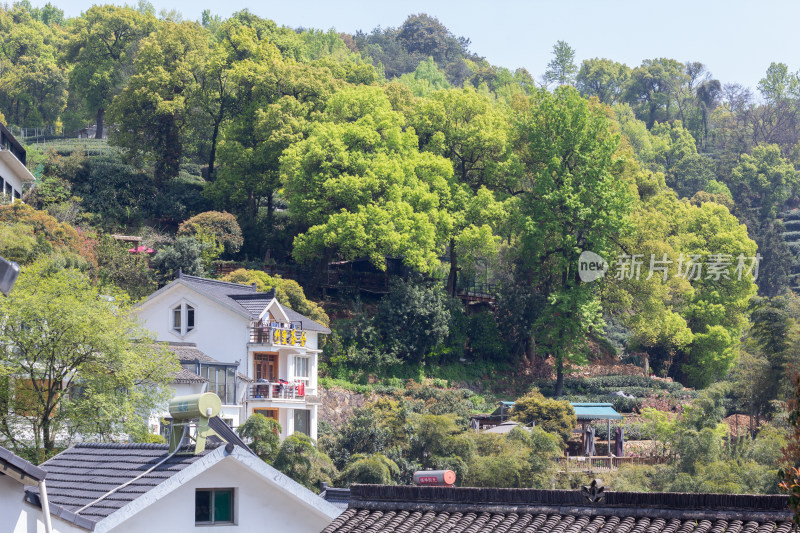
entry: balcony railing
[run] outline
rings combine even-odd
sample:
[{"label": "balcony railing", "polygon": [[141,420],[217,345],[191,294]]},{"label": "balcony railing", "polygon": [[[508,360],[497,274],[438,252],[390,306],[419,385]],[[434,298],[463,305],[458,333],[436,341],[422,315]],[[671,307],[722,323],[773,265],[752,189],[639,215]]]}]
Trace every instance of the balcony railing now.
[{"label": "balcony railing", "polygon": [[[270,324],[259,325],[250,327],[250,343],[270,344],[281,345],[301,344],[301,340],[303,336],[302,329],[302,321],[295,321],[288,323],[282,323],[274,322]],[[294,334],[295,342],[291,343],[292,334]]]},{"label": "balcony railing", "polygon": [[558,464],[571,470],[589,471],[589,472],[601,470],[614,470],[623,465],[629,464],[636,465],[648,465],[665,464],[669,461],[669,457],[659,456],[645,456],[641,457],[633,456],[620,457],[612,456],[596,456],[592,457],[574,456],[558,458]]},{"label": "balcony railing", "polygon": [[301,381],[295,381],[291,382],[258,382],[248,387],[248,399],[253,400],[263,399],[266,400],[304,400],[306,396],[307,390],[306,384]]}]

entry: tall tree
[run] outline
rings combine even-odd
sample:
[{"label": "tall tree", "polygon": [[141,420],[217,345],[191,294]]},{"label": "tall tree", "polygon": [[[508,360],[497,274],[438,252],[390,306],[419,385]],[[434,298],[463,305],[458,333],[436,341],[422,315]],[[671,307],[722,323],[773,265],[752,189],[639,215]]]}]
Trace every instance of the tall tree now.
[{"label": "tall tree", "polygon": [[104,133],[104,121],[105,113],[112,100],[122,89],[128,78],[133,73],[133,62],[140,40],[154,30],[156,23],[155,17],[143,14],[131,8],[106,5],[104,6],[93,6],[76,19],[69,29],[70,34],[66,47],[66,60],[73,65],[69,74],[70,87],[84,102],[88,111],[95,116],[96,128],[96,138],[102,138]]},{"label": "tall tree", "polygon": [[203,65],[202,59],[209,53],[208,31],[197,24],[163,21],[155,32],[143,40],[135,62],[136,71],[125,88],[114,100],[109,111],[116,128],[112,136],[112,141],[124,149],[128,157],[135,161],[147,161],[153,164],[155,182],[160,185],[167,179],[177,176],[187,147],[197,140],[191,137],[186,127],[192,108],[190,104],[196,81],[193,70]]},{"label": "tall tree", "polygon": [[[452,161],[454,171],[449,202],[443,206],[450,212],[453,223],[448,245],[450,262],[447,289],[450,296],[455,296],[457,287],[457,272],[464,266],[472,270],[476,259],[490,260],[496,256],[495,232],[504,216],[503,210],[491,192],[499,188],[507,172],[510,137],[507,111],[487,97],[467,88],[459,90],[438,91],[426,99],[420,99],[415,109],[410,114],[409,121],[419,136],[421,148],[448,158]],[[465,259],[465,266],[459,262],[459,258]]]},{"label": "tall tree", "polygon": [[657,121],[663,122],[672,120],[677,112],[676,95],[681,87],[687,82],[688,78],[684,71],[684,65],[676,60],[660,58],[652,60],[646,60],[638,67],[633,70],[622,99],[631,105],[636,112],[638,118],[646,122],[648,129]]},{"label": "tall tree", "polygon": [[574,62],[575,56],[575,51],[569,44],[559,39],[553,47],[553,58],[548,64],[544,76],[548,83],[555,83],[558,85],[570,85],[574,83],[576,74],[578,69]]},{"label": "tall tree", "polygon": [[615,248],[614,239],[626,229],[632,196],[632,182],[624,176],[624,168],[618,155],[619,140],[603,106],[585,100],[572,87],[560,87],[552,94],[540,90],[518,109],[515,122],[518,157],[523,165],[513,194],[516,198],[520,259],[526,267],[529,278],[546,295],[548,302],[535,324],[540,334],[536,340],[556,361],[557,378],[556,393],[561,396],[563,389],[564,365],[570,361],[580,362],[585,356],[585,340],[599,318],[599,302],[592,286],[581,282],[578,272],[578,257],[584,249],[603,255]]},{"label": "tall tree", "polygon": [[0,107],[7,120],[19,125],[40,127],[55,124],[67,101],[67,80],[65,71],[56,62],[58,41],[52,28],[33,18],[30,12],[18,3],[11,11],[0,10]]},{"label": "tall tree", "polygon": [[387,97],[381,88],[360,86],[341,90],[332,96],[325,109],[323,121],[315,124],[307,138],[287,148],[282,159],[281,171],[292,217],[306,229],[295,238],[293,253],[298,260],[327,259],[334,251],[347,260],[365,256],[380,269],[385,268],[385,256],[402,257],[406,266],[426,272],[436,265],[449,220],[441,208],[449,193],[448,181],[452,175],[452,164],[442,157],[419,151],[417,138],[412,129],[404,129],[405,118],[393,110]]},{"label": "tall tree", "polygon": [[630,68],[623,64],[606,59],[595,58],[583,61],[576,77],[576,86],[583,96],[595,96],[602,102],[610,105],[617,102],[620,97],[631,72]]}]

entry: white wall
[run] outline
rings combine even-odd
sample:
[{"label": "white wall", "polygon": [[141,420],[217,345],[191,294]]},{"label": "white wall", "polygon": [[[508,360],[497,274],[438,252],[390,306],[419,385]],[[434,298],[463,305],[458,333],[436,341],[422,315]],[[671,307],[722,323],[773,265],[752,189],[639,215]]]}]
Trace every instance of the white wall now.
[{"label": "white wall", "polygon": [[[332,519],[310,512],[309,508],[281,489],[271,485],[263,478],[231,457],[227,457],[203,473],[197,476],[111,530],[122,533],[152,533],[156,531],[175,533],[212,529],[214,533],[274,531],[282,533],[318,533],[330,523]],[[236,525],[195,526],[194,520],[195,504],[195,490],[199,488],[234,488],[234,517]]]},{"label": "white wall", "polygon": [[[0,175],[5,181],[11,185],[12,189],[22,194],[22,181],[15,172],[6,164],[7,163],[0,158]],[[0,189],[0,196],[4,192]],[[13,198],[13,194],[12,192],[11,198]]]},{"label": "white wall", "polygon": [[[182,285],[177,284],[152,299],[141,304],[137,309],[137,315],[143,326],[156,334],[156,339],[160,341],[177,342],[193,342],[203,352],[221,362],[230,362],[241,361],[239,371],[246,373],[247,344],[249,340],[249,319]],[[184,301],[195,308],[195,329],[182,336],[172,330],[172,308]]]},{"label": "white wall", "polygon": [[[40,508],[24,501],[24,486],[20,483],[7,476],[0,476],[0,533],[45,533],[46,529],[43,514]],[[54,517],[51,520],[54,533],[86,533],[86,531]]]}]

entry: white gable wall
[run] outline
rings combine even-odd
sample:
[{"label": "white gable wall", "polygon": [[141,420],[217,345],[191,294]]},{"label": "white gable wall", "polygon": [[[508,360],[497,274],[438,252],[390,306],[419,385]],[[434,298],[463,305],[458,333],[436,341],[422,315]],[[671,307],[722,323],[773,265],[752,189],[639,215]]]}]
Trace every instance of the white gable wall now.
[{"label": "white gable wall", "polygon": [[[23,190],[21,178],[17,174],[17,172],[13,169],[4,161],[0,157],[0,177],[4,179],[6,184],[6,189],[10,185],[13,190],[21,195]],[[6,196],[7,199],[13,200],[13,192],[10,196]],[[4,192],[0,189],[0,195]]]},{"label": "white gable wall", "polygon": [[[246,368],[247,354],[247,344],[249,340],[249,319],[181,284],[175,284],[171,288],[139,306],[137,310],[137,316],[144,327],[155,333],[157,341],[180,342],[194,342],[198,349],[220,362],[230,362],[241,361],[239,371],[244,373]],[[184,302],[195,308],[195,329],[182,336],[172,330],[172,308]]]},{"label": "white gable wall", "polygon": [[[24,501],[24,491],[26,487],[7,476],[0,476],[0,533],[46,533],[43,512],[40,508]],[[51,523],[54,533],[86,533],[86,530],[78,528],[72,524],[62,521],[55,517],[51,517]]]},{"label": "white gable wall", "polygon": [[[191,532],[212,528],[215,533],[274,531],[284,533],[317,533],[326,527],[333,519],[320,512],[314,512],[305,504],[284,490],[267,482],[264,478],[232,457],[227,457],[216,464],[129,518],[109,531],[131,533],[152,533],[157,530],[172,533]],[[234,488],[234,525],[195,526],[195,490],[208,488]],[[309,492],[309,497],[318,498]]]}]

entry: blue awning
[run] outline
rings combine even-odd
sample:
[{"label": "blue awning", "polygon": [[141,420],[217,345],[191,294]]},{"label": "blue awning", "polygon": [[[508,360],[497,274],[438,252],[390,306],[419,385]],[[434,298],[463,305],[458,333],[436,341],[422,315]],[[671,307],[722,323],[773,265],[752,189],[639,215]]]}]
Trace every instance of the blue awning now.
[{"label": "blue awning", "polygon": [[576,414],[577,420],[604,420],[608,419],[615,420],[619,420],[623,419],[623,416],[614,410],[612,403],[574,403],[570,402]]}]

